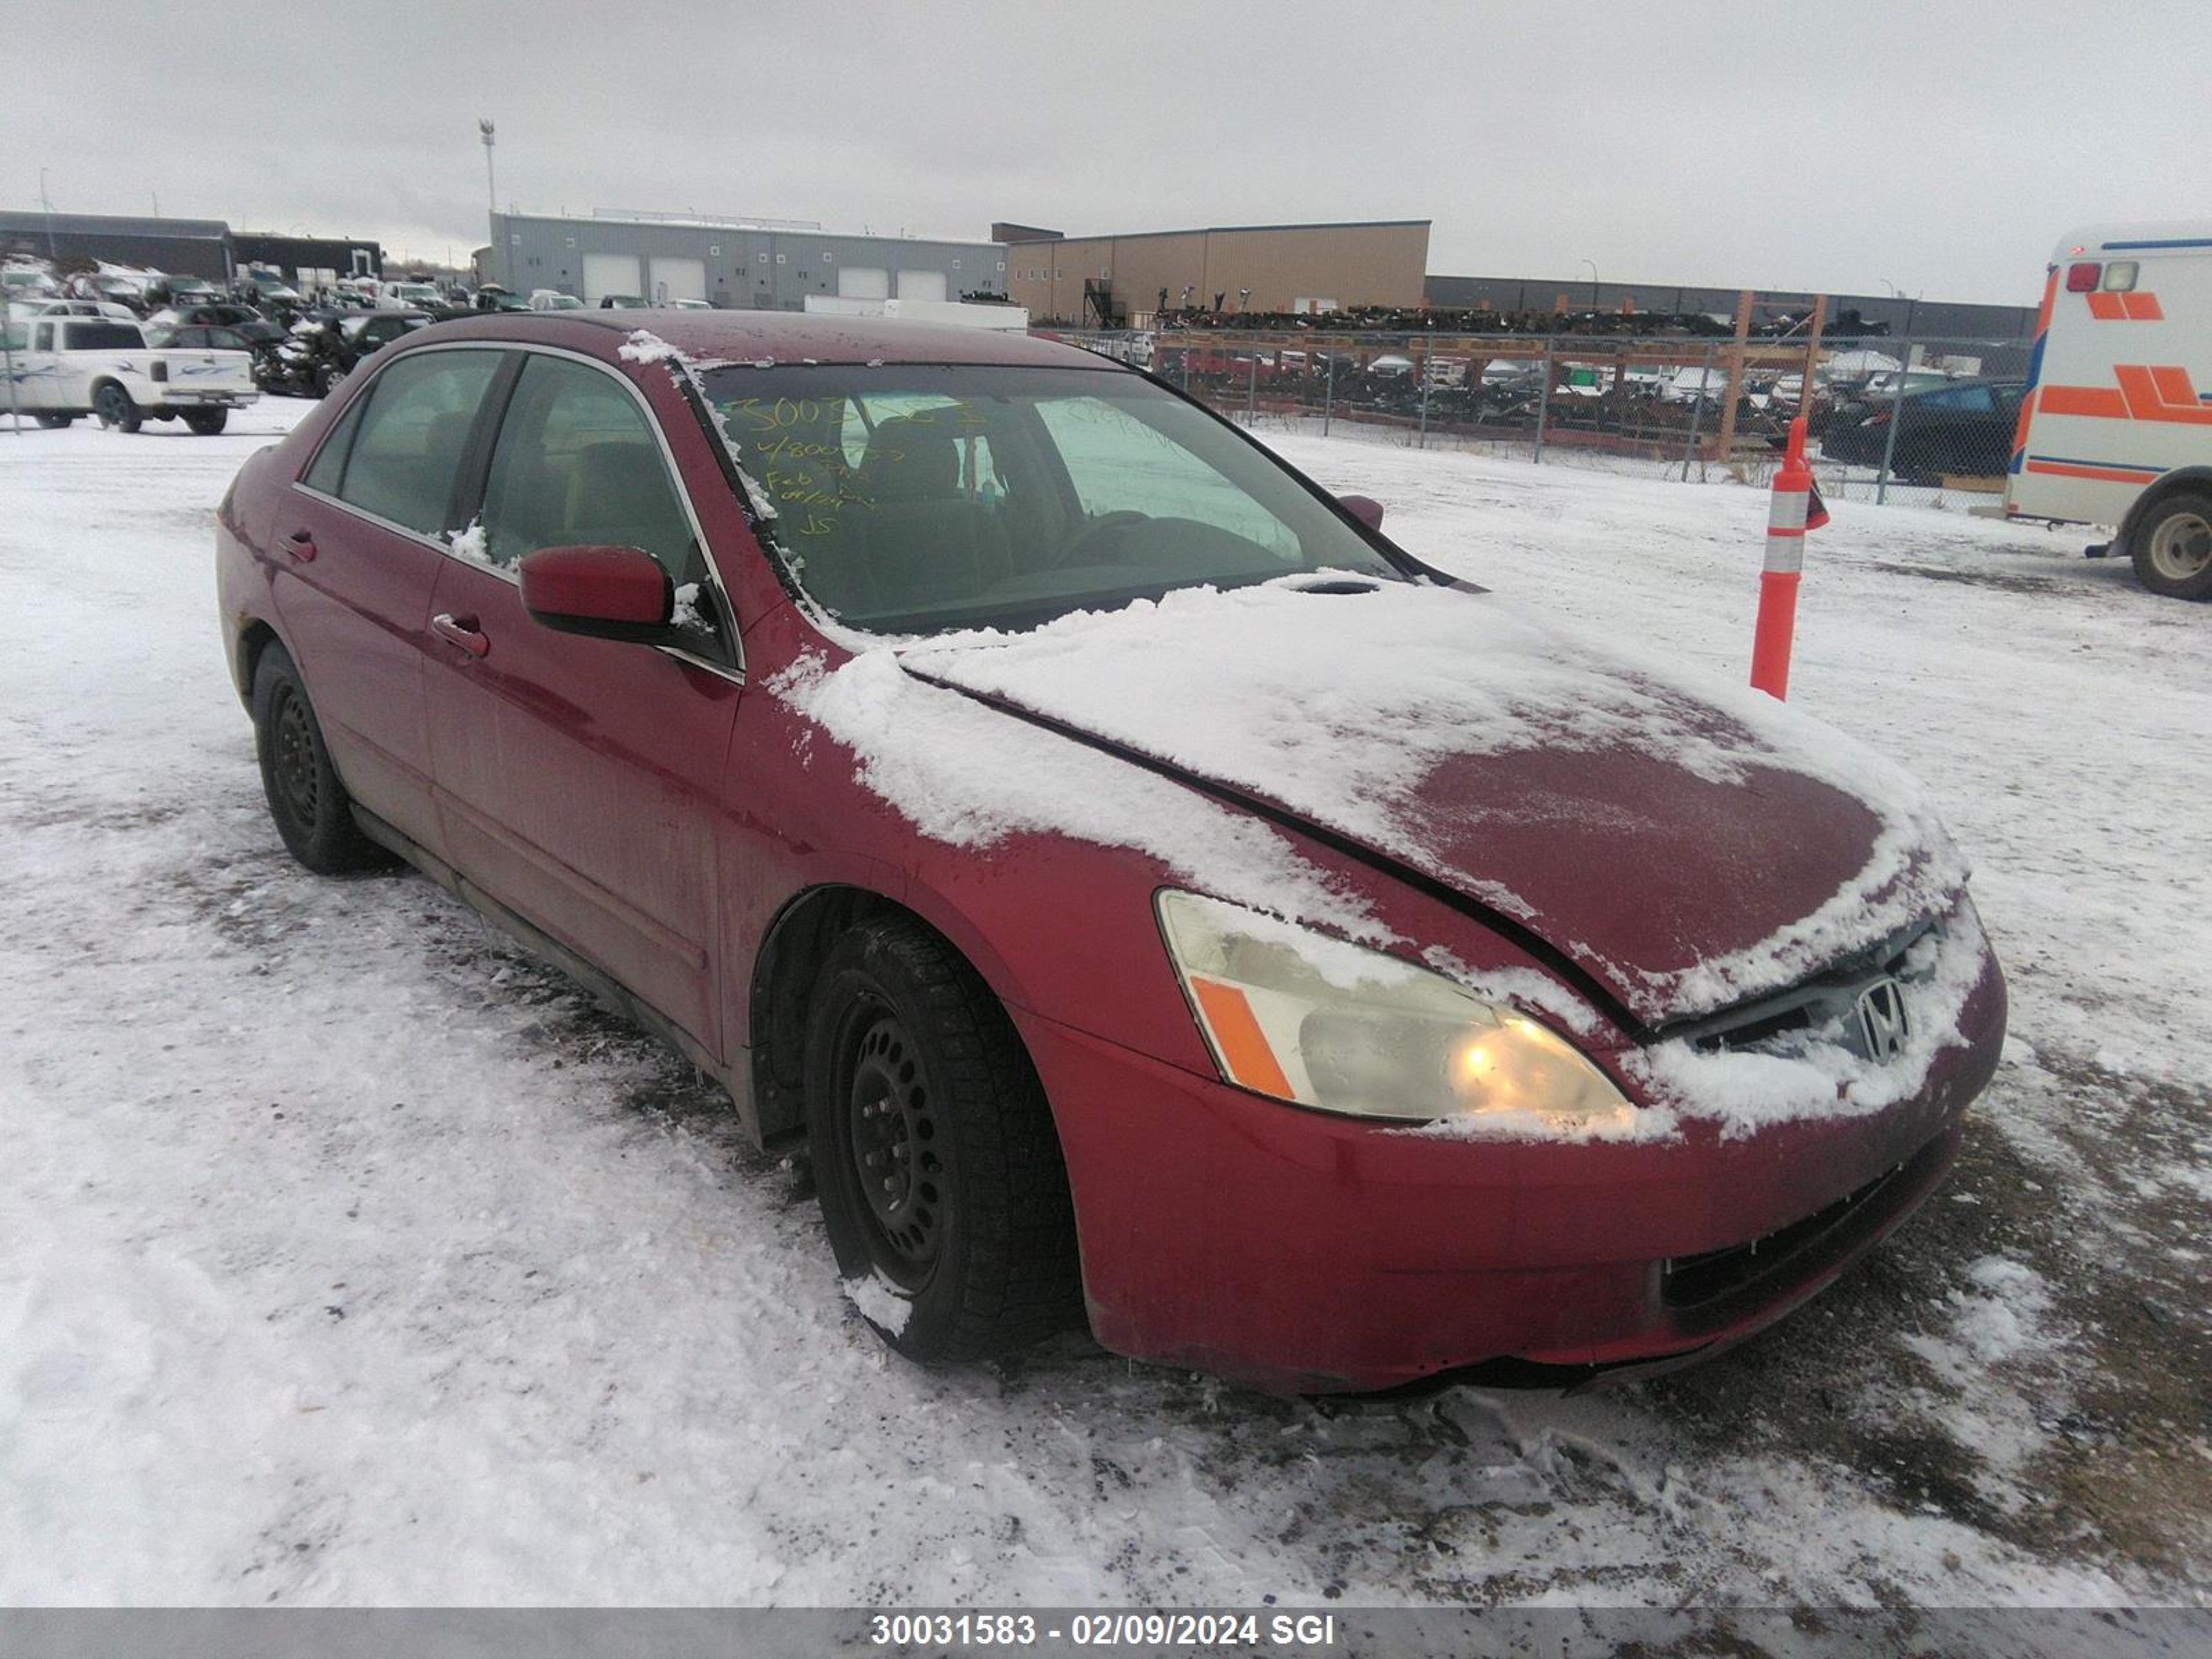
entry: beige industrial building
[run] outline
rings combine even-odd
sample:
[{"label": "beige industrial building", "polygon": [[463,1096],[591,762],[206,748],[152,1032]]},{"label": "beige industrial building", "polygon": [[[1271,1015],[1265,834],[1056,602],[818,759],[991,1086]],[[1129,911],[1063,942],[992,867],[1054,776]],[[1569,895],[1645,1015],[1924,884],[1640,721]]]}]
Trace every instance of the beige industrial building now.
[{"label": "beige industrial building", "polygon": [[993,226],[992,240],[1006,245],[1006,293],[1037,321],[1098,326],[1139,324],[1163,306],[1209,308],[1279,312],[1371,305],[1416,307],[1422,303],[1431,221],[1408,220],[1206,228],[1094,237],[1072,237],[1039,228],[1002,222]]}]

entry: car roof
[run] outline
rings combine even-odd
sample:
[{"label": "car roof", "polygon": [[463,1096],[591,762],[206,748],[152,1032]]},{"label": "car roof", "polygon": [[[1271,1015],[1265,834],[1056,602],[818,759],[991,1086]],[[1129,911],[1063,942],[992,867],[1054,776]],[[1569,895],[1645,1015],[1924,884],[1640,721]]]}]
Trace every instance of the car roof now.
[{"label": "car roof", "polygon": [[1122,365],[1094,353],[1022,333],[910,320],[753,311],[589,307],[560,312],[477,313],[438,325],[441,337],[463,337],[566,344],[611,357],[629,335],[641,331],[663,341],[690,359],[745,363],[932,363],[1051,367],[1129,373]]}]

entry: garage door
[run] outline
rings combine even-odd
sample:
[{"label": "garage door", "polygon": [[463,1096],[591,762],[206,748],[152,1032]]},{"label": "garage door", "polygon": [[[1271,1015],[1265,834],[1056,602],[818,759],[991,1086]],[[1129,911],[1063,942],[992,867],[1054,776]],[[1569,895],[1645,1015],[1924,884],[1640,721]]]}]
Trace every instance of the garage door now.
[{"label": "garage door", "polygon": [[896,296],[903,300],[944,301],[948,298],[946,273],[935,270],[901,270],[898,274]]},{"label": "garage door", "polygon": [[840,296],[866,299],[885,299],[890,297],[890,274],[887,269],[841,265],[837,272],[837,292]]},{"label": "garage door", "polygon": [[703,300],[707,299],[705,263],[701,259],[666,258],[655,258],[650,260],[651,289],[647,296],[658,305],[681,299]]},{"label": "garage door", "polygon": [[639,258],[632,255],[587,253],[583,258],[583,298],[587,305],[595,305],[607,295],[641,296]]}]

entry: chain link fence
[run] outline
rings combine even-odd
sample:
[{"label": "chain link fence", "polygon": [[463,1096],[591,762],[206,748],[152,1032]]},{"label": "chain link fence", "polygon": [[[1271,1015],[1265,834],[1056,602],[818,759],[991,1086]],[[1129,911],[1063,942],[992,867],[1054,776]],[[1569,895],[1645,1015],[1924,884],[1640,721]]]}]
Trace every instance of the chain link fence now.
[{"label": "chain link fence", "polygon": [[1805,413],[1817,482],[1827,498],[1966,507],[1999,498],[2010,453],[2031,343],[2023,338],[1835,337],[1708,338],[1576,333],[1458,336],[1425,331],[1273,331],[1227,327],[1129,331],[1039,331],[1145,368],[1245,425],[1330,434],[1342,425],[1416,447],[1449,447],[1699,482],[1766,483],[1794,417]]}]

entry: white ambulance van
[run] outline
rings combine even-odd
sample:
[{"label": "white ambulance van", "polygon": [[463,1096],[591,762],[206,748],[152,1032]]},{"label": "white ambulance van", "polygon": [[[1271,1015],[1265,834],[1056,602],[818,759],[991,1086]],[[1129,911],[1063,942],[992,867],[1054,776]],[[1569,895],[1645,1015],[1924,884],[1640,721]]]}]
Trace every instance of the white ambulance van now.
[{"label": "white ambulance van", "polygon": [[2118,526],[2110,550],[2131,557],[2139,580],[2154,592],[2182,599],[2212,600],[2212,220],[2171,223],[2089,227],[2062,239],[2050,264],[2006,484],[2003,510],[2008,516]]}]

